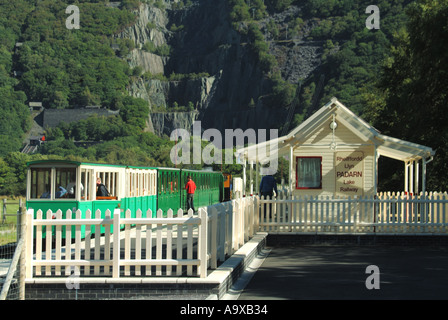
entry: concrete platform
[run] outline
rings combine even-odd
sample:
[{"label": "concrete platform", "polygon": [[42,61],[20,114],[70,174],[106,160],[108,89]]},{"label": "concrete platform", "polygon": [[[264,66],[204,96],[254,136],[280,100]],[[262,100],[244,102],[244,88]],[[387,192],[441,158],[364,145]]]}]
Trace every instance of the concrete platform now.
[{"label": "concrete platform", "polygon": [[[444,300],[448,299],[448,246],[436,244],[429,244],[429,238],[424,244],[411,241],[410,245],[401,241],[394,243],[388,238],[388,244],[376,240],[379,244],[359,245],[355,243],[338,244],[321,242],[317,244],[297,244],[288,245],[271,242],[268,237],[267,249],[271,250],[251,280],[238,296],[238,300]],[[379,288],[367,289],[366,282],[373,283],[372,272],[366,273],[367,266],[377,266],[379,272],[377,277]],[[411,235],[407,240],[414,240]]]}]

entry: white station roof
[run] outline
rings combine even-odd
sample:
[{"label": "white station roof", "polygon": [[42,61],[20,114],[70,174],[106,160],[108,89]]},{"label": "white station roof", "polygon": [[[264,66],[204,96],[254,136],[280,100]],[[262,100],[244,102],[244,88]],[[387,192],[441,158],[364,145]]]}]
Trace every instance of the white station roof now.
[{"label": "white station roof", "polygon": [[[403,161],[410,161],[430,158],[436,153],[429,147],[387,136],[382,134],[373,127],[356,115],[334,97],[330,102],[325,105],[297,127],[285,136],[236,150],[239,157],[253,162],[268,163],[270,158],[281,156],[289,154],[289,150],[290,146],[300,145],[300,141],[302,141],[324,123],[328,122],[329,117],[334,115],[337,121],[341,123],[351,130],[353,134],[357,135],[364,140],[369,141],[377,146],[377,151],[379,155]],[[278,147],[270,151],[271,147]]]}]

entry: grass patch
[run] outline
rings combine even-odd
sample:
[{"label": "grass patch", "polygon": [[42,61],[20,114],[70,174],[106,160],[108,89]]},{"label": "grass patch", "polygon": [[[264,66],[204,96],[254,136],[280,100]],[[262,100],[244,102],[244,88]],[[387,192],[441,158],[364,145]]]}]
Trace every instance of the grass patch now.
[{"label": "grass patch", "polygon": [[7,199],[6,204],[6,218],[7,219],[3,220],[4,211],[3,198],[1,198],[0,201],[0,246],[2,246],[11,243],[15,243],[17,240],[17,212],[19,209],[19,199]]}]

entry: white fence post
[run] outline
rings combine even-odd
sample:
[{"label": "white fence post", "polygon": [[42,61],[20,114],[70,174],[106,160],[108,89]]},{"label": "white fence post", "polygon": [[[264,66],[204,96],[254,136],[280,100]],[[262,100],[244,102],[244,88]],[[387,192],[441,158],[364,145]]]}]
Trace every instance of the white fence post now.
[{"label": "white fence post", "polygon": [[222,261],[226,260],[225,259],[226,241],[226,231],[225,227],[226,215],[226,209],[224,205],[221,204],[213,206],[214,209],[219,208],[219,210],[216,210],[217,220],[217,260]]},{"label": "white fence post", "polygon": [[228,201],[225,206],[225,213],[226,211],[224,224],[225,224],[226,251],[228,255],[232,255],[233,253],[233,228],[232,230],[233,222],[233,203],[232,201]]},{"label": "white fence post", "polygon": [[25,253],[26,257],[25,258],[25,274],[27,279],[29,279],[33,278],[33,229],[34,231],[33,222],[34,210],[32,209],[28,209],[26,213],[26,234]]},{"label": "white fence post", "polygon": [[[207,215],[209,220],[210,226],[208,237],[210,241],[210,266],[213,270],[217,268],[217,249],[220,244],[218,244],[217,223],[218,225],[218,214],[217,210],[213,207],[210,207],[206,209],[204,208],[199,209],[202,210],[206,210],[208,214]],[[203,221],[201,221],[202,225]],[[202,265],[202,260],[201,263]]]},{"label": "white fence post", "polygon": [[113,278],[119,278],[120,276],[120,209],[115,209],[113,215],[113,258],[112,256],[113,264]]},{"label": "white fence post", "polygon": [[207,239],[208,233],[207,229],[208,225],[208,216],[207,211],[203,208],[199,208],[199,214],[201,221],[199,228],[198,252],[200,263],[199,268],[200,268],[199,272],[198,272],[201,278],[207,277],[207,252],[208,254],[207,245]]},{"label": "white fence post", "polygon": [[257,233],[259,230],[259,216],[260,210],[259,197],[258,195],[254,197],[254,233]]}]

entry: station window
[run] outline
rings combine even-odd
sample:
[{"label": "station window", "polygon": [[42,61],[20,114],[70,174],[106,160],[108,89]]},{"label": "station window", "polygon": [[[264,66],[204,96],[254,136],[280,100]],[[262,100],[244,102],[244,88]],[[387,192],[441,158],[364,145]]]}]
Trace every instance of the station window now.
[{"label": "station window", "polygon": [[296,189],[322,189],[322,157],[296,157]]}]

